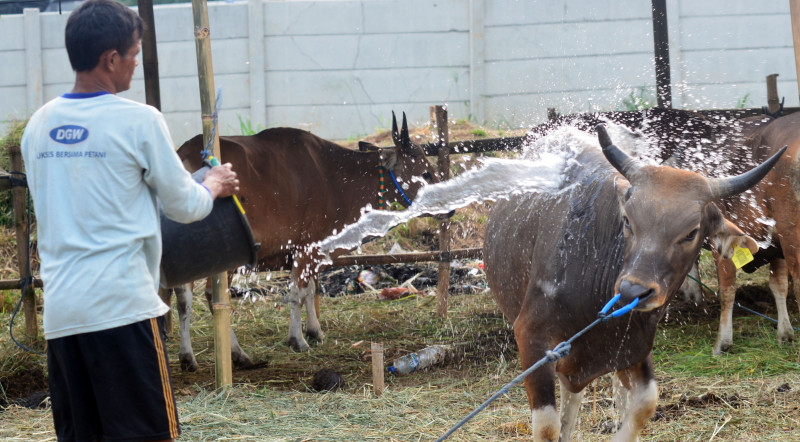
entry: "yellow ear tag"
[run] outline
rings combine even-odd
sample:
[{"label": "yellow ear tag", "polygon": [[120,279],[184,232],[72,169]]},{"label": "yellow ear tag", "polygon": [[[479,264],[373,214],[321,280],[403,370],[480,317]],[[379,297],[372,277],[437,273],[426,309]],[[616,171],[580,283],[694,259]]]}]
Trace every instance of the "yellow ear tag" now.
[{"label": "yellow ear tag", "polygon": [[748,248],[744,248],[737,245],[734,248],[734,254],[732,258],[731,258],[736,268],[739,269],[748,263],[754,260],[754,258]]}]

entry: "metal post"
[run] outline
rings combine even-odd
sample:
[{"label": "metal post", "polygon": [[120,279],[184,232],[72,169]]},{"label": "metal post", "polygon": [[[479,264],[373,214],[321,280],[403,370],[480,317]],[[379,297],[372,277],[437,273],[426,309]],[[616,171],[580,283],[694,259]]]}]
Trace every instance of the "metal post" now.
[{"label": "metal post", "polygon": [[[210,145],[214,156],[221,161],[219,149],[219,135],[217,130],[213,130],[214,120],[213,115],[216,101],[213,74],[210,39],[210,32],[206,0],[192,0],[199,81],[200,87],[201,109],[204,145]],[[214,321],[215,351],[216,371],[215,376],[217,388],[232,386],[232,373],[230,327],[230,294],[228,290],[227,274],[223,272],[212,277],[212,309]]]},{"label": "metal post", "polygon": [[661,108],[672,108],[671,93],[670,61],[669,50],[666,0],[652,0],[652,13],[654,44],[654,56],[656,73],[657,93],[657,105]]}]

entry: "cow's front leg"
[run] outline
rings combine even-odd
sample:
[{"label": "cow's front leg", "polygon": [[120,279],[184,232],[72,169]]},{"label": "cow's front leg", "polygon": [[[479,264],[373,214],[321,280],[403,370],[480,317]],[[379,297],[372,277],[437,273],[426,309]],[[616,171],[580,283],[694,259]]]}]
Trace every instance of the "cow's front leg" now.
[{"label": "cow's front leg", "polygon": [[787,307],[788,285],[788,273],[787,260],[783,259],[775,259],[770,262],[770,271],[769,286],[775,300],[777,312],[777,336],[779,342],[794,341],[794,331],[790,321]]},{"label": "cow's front leg", "polygon": [[616,372],[619,381],[628,392],[627,405],[623,413],[624,418],[619,429],[611,441],[636,441],[640,432],[647,422],[655,413],[658,400],[658,389],[654,376],[652,356],[648,355],[643,361],[624,370]]},{"label": "cow's front leg", "polygon": [[290,307],[290,322],[289,329],[288,344],[294,351],[301,352],[308,351],[309,347],[303,336],[302,329],[302,306],[305,294],[298,286],[293,277],[289,287],[288,300]]},{"label": "cow's front leg", "polygon": [[[255,364],[241,347],[235,334],[231,326],[230,334],[231,348],[231,359],[235,367],[240,368],[249,368]],[[205,293],[209,308],[213,316],[213,308],[211,283],[211,279],[209,277]],[[230,282],[230,275],[229,280]]]},{"label": "cow's front leg", "polygon": [[722,354],[732,346],[732,312],[735,300],[736,282],[736,270],[732,261],[728,259],[722,259],[715,254],[719,285],[719,295],[721,308],[718,337],[713,350],[713,355],[718,355]]},{"label": "cow's front leg", "polygon": [[192,348],[190,332],[190,324],[193,295],[190,284],[186,284],[173,289],[176,296],[179,319],[180,344],[179,355],[181,370],[193,372],[197,370],[197,362]]},{"label": "cow's front leg", "polygon": [[322,343],[324,339],[324,337],[319,320],[319,295],[314,280],[310,279],[305,287],[301,289],[302,296],[306,307],[306,334],[309,340]]},{"label": "cow's front leg", "polygon": [[560,396],[561,400],[560,409],[561,424],[560,437],[560,442],[567,442],[572,440],[571,436],[574,430],[585,389],[582,389],[577,392],[573,392],[574,388],[567,383],[562,377],[559,377],[560,383]]},{"label": "cow's front leg", "polygon": [[[540,367],[525,378],[524,383],[531,410],[531,428],[534,441],[558,441],[561,433],[561,423],[556,406],[555,391],[555,373],[554,364],[548,363]],[[523,371],[528,369],[542,357],[548,349],[543,346],[547,343],[537,337],[531,326],[531,323],[527,321],[523,310],[515,321],[514,326],[515,339],[518,345]]]}]

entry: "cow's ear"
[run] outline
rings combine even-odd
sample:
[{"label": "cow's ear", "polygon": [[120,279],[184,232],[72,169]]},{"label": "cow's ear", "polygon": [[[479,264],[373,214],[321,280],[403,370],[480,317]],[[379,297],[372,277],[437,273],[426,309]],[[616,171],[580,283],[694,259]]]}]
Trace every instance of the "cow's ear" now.
[{"label": "cow's ear", "polygon": [[380,148],[374,144],[367,142],[363,141],[359,141],[358,145],[359,149],[359,151],[364,152],[378,151]]},{"label": "cow's ear", "polygon": [[626,179],[620,176],[616,176],[614,180],[614,185],[617,192],[620,204],[624,204],[630,197],[632,192],[632,188],[630,182]]},{"label": "cow's ear", "polygon": [[719,214],[719,217],[711,221],[715,228],[713,232],[709,237],[714,247],[723,259],[730,259],[734,254],[736,246],[746,248],[754,255],[759,249],[755,240],[747,235],[736,225]]},{"label": "cow's ear", "polygon": [[382,166],[388,170],[394,171],[397,164],[397,152],[398,148],[388,148],[380,150],[380,158]]}]

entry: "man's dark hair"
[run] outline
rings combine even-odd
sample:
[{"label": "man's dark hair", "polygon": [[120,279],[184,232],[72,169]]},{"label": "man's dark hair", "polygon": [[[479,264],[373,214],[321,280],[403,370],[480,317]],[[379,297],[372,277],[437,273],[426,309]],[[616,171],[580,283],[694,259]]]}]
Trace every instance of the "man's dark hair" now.
[{"label": "man's dark hair", "polygon": [[143,29],[143,22],[136,12],[118,2],[111,0],[87,0],[71,13],[66,24],[65,37],[66,47],[71,65],[74,71],[78,72],[91,70],[97,66],[102,53],[110,49],[116,49],[119,54],[124,56],[142,35]]}]

